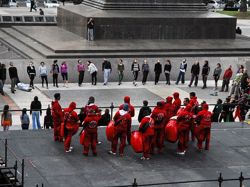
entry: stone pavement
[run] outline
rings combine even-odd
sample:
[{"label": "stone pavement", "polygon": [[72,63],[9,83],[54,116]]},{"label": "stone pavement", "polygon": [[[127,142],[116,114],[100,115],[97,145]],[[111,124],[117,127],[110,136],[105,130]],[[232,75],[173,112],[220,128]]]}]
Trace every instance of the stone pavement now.
[{"label": "stone pavement", "polygon": [[[16,107],[10,109],[20,109],[25,108],[29,109],[31,101],[33,101],[34,96],[38,96],[38,97],[42,104],[42,108],[46,109],[51,102],[53,98],[54,93],[58,92],[61,93],[61,103],[62,107],[66,107],[73,101],[77,102],[77,107],[79,108],[86,105],[89,96],[93,95],[96,99],[97,106],[109,107],[112,101],[115,106],[119,106],[123,101],[124,96],[128,95],[131,96],[131,103],[136,106],[139,106],[136,110],[136,115],[133,120],[133,124],[138,124],[137,118],[140,106],[145,99],[149,101],[149,105],[153,106],[156,105],[156,102],[165,98],[170,95],[174,92],[179,92],[182,100],[186,97],[189,97],[189,92],[194,91],[196,92],[200,102],[204,100],[211,104],[215,104],[218,98],[225,99],[228,93],[222,92],[218,92],[218,96],[211,96],[210,94],[214,92],[213,89],[214,81],[210,80],[208,83],[208,89],[201,89],[202,83],[200,80],[197,88],[191,88],[187,87],[189,80],[183,85],[175,85],[173,81],[172,81],[170,86],[166,85],[164,81],[155,86],[153,82],[149,82],[145,85],[142,85],[140,81],[136,87],[130,82],[124,82],[121,86],[117,85],[117,82],[112,82],[105,86],[104,87],[102,83],[98,83],[97,86],[94,86],[89,83],[84,83],[82,87],[78,87],[77,83],[70,83],[68,89],[61,84],[59,84],[59,88],[54,87],[50,84],[48,89],[42,88],[40,84],[35,85],[36,89],[35,89],[30,92],[19,91],[18,89],[15,94],[10,93],[9,85],[5,85],[5,92],[10,97],[4,97],[0,96],[1,101],[7,104],[7,100],[12,100]],[[14,124],[11,128],[12,130],[16,129],[20,129],[20,120],[19,118],[20,112],[13,113],[13,118]],[[41,122],[43,125],[43,118],[45,110],[41,118]],[[221,81],[220,81],[218,85],[221,85]],[[209,109],[213,109],[212,105]],[[116,111],[117,109],[113,110]]]}]

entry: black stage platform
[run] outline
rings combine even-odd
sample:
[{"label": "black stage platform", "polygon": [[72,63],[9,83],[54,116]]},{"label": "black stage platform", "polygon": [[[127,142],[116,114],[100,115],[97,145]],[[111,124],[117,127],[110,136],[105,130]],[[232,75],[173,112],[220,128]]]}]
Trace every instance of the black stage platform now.
[{"label": "black stage platform", "polygon": [[[0,139],[8,138],[10,147],[20,159],[25,158],[25,187],[33,187],[37,184],[41,185],[43,183],[45,187],[51,186],[56,187],[101,186],[126,185],[131,184],[136,177],[139,184],[173,181],[195,180],[206,179],[216,179],[221,171],[223,174],[224,178],[237,178],[242,170],[245,177],[250,177],[250,126],[244,125],[237,123],[225,123],[221,124],[214,124],[212,134],[211,151],[199,153],[191,143],[188,151],[185,157],[176,155],[176,144],[165,143],[165,150],[163,155],[155,155],[151,161],[140,161],[140,155],[133,152],[130,147],[126,147],[124,158],[108,155],[107,152],[109,150],[110,144],[106,140],[104,132],[105,128],[99,129],[99,140],[103,142],[98,148],[98,157],[89,156],[85,158],[82,154],[82,147],[79,143],[79,137],[75,135],[73,139],[74,151],[71,153],[64,153],[62,144],[52,142],[52,130],[28,131],[18,131],[0,132]],[[218,183],[198,183],[194,184],[172,185],[175,186],[194,186],[211,187],[218,186]],[[223,186],[230,187],[234,187],[239,186],[239,182],[223,182]],[[250,181],[244,183],[245,186],[250,186]],[[1,155],[4,150],[0,150]]]}]

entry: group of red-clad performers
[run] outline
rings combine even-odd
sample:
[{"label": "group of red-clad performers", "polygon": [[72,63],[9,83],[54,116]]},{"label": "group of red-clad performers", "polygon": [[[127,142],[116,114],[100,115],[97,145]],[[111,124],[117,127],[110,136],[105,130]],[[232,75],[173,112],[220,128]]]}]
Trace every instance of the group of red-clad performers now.
[{"label": "group of red-clad performers", "polygon": [[[139,131],[142,136],[142,149],[143,155],[140,159],[145,160],[149,160],[154,153],[156,148],[158,154],[163,153],[164,145],[164,140],[167,139],[165,132],[166,127],[171,120],[176,120],[177,136],[178,145],[177,154],[184,156],[188,148],[189,138],[189,134],[191,134],[191,140],[194,141],[197,139],[197,148],[199,151],[203,150],[202,142],[205,142],[205,150],[209,149],[212,113],[208,109],[208,104],[205,102],[199,105],[197,98],[194,92],[191,92],[189,98],[184,98],[183,103],[184,106],[181,109],[181,101],[179,97],[179,93],[175,92],[173,96],[168,96],[165,101],[161,101],[157,102],[157,106],[153,109],[152,113],[149,112],[144,115],[139,125]],[[84,119],[82,124],[80,124],[79,119],[75,111],[76,105],[73,101],[68,108],[63,111],[58,101],[60,100],[60,93],[54,94],[55,101],[52,102],[52,112],[54,123],[54,141],[64,141],[64,148],[65,152],[71,152],[73,148],[70,146],[72,136],[77,133],[79,126],[82,126],[83,128],[80,134],[84,133],[82,143],[84,147],[83,152],[84,156],[88,156],[90,146],[91,147],[93,155],[97,156],[97,150],[96,148],[98,140],[98,121],[100,120],[101,116],[99,108],[95,104],[95,99],[91,96],[84,110]],[[108,153],[113,155],[117,155],[118,142],[120,139],[119,150],[119,155],[123,157],[126,144],[126,138],[128,144],[130,144],[131,136],[131,130],[132,118],[135,114],[134,106],[130,102],[130,96],[124,96],[124,104],[120,105],[119,109],[115,114],[113,118],[113,135],[111,140],[111,149]]]}]

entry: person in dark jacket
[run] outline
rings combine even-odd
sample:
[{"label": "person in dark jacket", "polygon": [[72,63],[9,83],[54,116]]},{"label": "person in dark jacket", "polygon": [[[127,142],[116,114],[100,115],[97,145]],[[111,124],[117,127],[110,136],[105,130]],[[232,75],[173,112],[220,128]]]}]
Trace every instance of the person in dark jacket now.
[{"label": "person in dark jacket", "polygon": [[140,71],[140,66],[137,61],[137,59],[135,59],[132,64],[131,66],[131,70],[133,74],[134,78],[133,81],[133,85],[136,86],[137,86],[137,82],[136,84],[138,76],[138,75]]},{"label": "person in dark jacket", "polygon": [[217,104],[214,106],[212,118],[212,122],[218,122],[219,121],[219,117],[222,111],[223,103],[222,105],[222,101],[223,100],[219,99],[217,100]]},{"label": "person in dark jacket", "polygon": [[166,60],[166,63],[164,67],[164,71],[166,79],[166,84],[170,85],[170,77],[171,67],[172,69],[171,61],[170,60]]},{"label": "person in dark jacket", "polygon": [[221,64],[219,63],[217,63],[217,65],[215,69],[214,70],[213,76],[215,81],[215,90],[217,90],[218,86],[217,88],[217,83],[220,77],[222,71]]},{"label": "person in dark jacket", "polygon": [[4,97],[5,93],[4,95],[4,90],[3,90],[6,78],[6,69],[5,64],[1,64],[0,62],[0,90],[1,96],[2,94]]},{"label": "person in dark jacket", "polygon": [[112,71],[112,67],[110,61],[108,61],[105,57],[104,60],[102,64],[102,70],[104,73],[104,83],[102,84],[107,85],[108,83],[108,82],[110,75]]},{"label": "person in dark jacket", "polygon": [[160,77],[160,75],[162,72],[162,63],[161,65],[160,60],[157,60],[157,62],[155,64],[154,70],[155,74],[155,86],[158,82]]},{"label": "person in dark jacket", "polygon": [[146,59],[145,59],[142,66],[142,71],[143,75],[142,84],[145,85],[146,83],[149,71],[149,66]]},{"label": "person in dark jacket", "polygon": [[100,120],[98,122],[98,126],[108,126],[109,122],[110,122],[111,118],[110,114],[109,109],[105,109],[105,111],[103,115],[102,113]]},{"label": "person in dark jacket", "polygon": [[241,90],[242,88],[243,93],[246,93],[246,91],[248,87],[248,82],[249,76],[247,72],[247,69],[245,69],[244,68],[243,73],[241,80],[241,85],[240,83],[241,86]]},{"label": "person in dark jacket", "polygon": [[36,129],[41,129],[40,119],[40,115],[42,115],[42,106],[40,101],[39,101],[37,96],[35,96],[33,101],[31,102],[30,109],[30,114],[32,114],[32,118],[33,130]]},{"label": "person in dark jacket", "polygon": [[59,72],[59,67],[57,63],[59,61],[55,60],[54,60],[52,65],[50,73],[52,73],[53,81],[53,86],[56,87],[54,86],[58,87],[58,75],[60,71]]},{"label": "person in dark jacket", "polygon": [[13,66],[13,63],[11,62],[10,61],[9,74],[11,81],[11,92],[14,94],[16,90],[15,89],[15,85],[17,84],[18,78],[17,68]]},{"label": "person in dark jacket", "polygon": [[194,84],[196,88],[198,84],[199,72],[200,74],[200,68],[199,61],[197,61],[192,65],[191,70],[191,77],[190,84],[187,86],[191,87],[193,83],[193,81],[195,81]]},{"label": "person in dark jacket", "polygon": [[36,70],[34,65],[33,62],[30,62],[29,66],[27,66],[27,72],[29,76],[30,80],[30,86],[33,90],[34,88],[34,83],[33,82],[36,75]]},{"label": "person in dark jacket", "polygon": [[44,118],[44,129],[47,129],[55,127],[53,125],[53,119],[50,107],[48,107],[46,111],[46,116]]},{"label": "person in dark jacket", "polygon": [[143,101],[143,105],[139,112],[138,119],[138,120],[140,123],[142,119],[146,116],[150,115],[151,113],[151,109],[152,108],[148,107],[148,102],[149,101],[145,100]]},{"label": "person in dark jacket", "polygon": [[203,85],[202,89],[208,88],[207,87],[207,80],[210,70],[209,64],[207,60],[205,60],[204,63],[202,70],[202,75]]},{"label": "person in dark jacket", "polygon": [[80,110],[79,115],[78,113],[78,117],[80,121],[80,125],[82,125],[83,122],[86,117],[86,114],[84,113],[85,109],[85,107],[82,107]]}]

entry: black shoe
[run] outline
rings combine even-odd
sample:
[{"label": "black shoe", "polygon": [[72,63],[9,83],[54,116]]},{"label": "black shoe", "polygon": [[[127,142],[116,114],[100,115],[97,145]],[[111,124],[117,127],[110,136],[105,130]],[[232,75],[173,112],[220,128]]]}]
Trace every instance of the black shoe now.
[{"label": "black shoe", "polygon": [[188,87],[191,87],[191,85],[188,85]]},{"label": "black shoe", "polygon": [[15,94],[15,91],[10,91],[14,94]]}]

